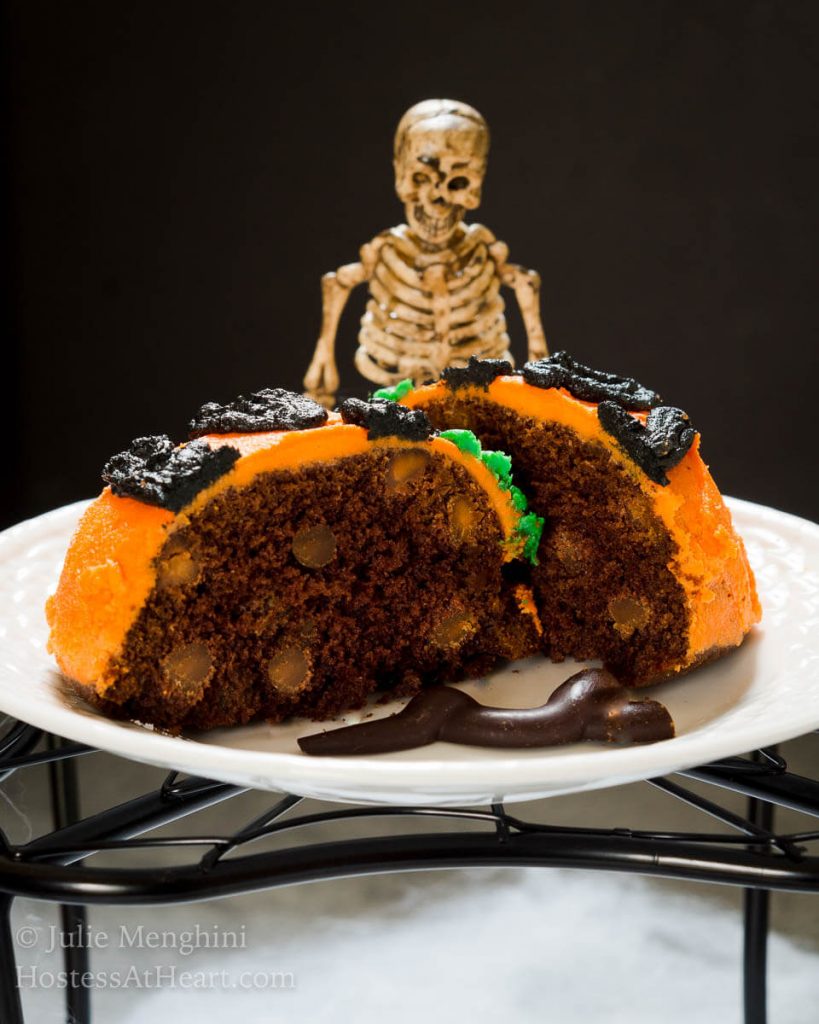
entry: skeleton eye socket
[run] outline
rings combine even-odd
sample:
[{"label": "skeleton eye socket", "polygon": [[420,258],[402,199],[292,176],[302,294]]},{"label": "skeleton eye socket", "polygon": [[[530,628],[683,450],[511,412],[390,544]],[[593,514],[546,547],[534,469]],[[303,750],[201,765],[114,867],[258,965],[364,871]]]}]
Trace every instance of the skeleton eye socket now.
[{"label": "skeleton eye socket", "polygon": [[420,172],[413,173],[412,180],[413,184],[418,185],[422,185],[428,183],[430,180],[428,176]]},{"label": "skeleton eye socket", "polygon": [[469,186],[469,180],[463,176],[457,176],[449,181],[448,186],[449,190],[454,191],[464,190],[463,189]]}]

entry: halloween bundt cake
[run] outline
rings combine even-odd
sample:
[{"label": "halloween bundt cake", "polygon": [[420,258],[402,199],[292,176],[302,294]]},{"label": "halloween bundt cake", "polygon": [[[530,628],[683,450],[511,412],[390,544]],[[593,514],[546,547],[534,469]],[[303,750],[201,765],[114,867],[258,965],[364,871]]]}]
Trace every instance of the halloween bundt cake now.
[{"label": "halloween bundt cake", "polygon": [[475,360],[418,389],[408,381],[379,391],[369,403],[350,398],[336,414],[291,391],[267,390],[223,406],[211,402],[192,420],[189,442],[176,446],[168,437],[141,438],[107,463],[103,475],[109,485],[86,511],[72,541],[56,592],[48,601],[49,644],[63,672],[88,699],[112,715],[134,718],[170,730],[232,725],[260,717],[276,721],[293,714],[326,718],[363,703],[376,688],[411,694],[426,684],[481,674],[498,662],[542,651],[552,658],[600,659],[627,684],[643,685],[680,673],[738,646],[761,615],[752,572],[723,500],[699,453],[699,437],[686,415],[631,379],[591,369],[560,353],[515,371],[504,360]]},{"label": "halloween bundt cake", "polygon": [[527,509],[523,493],[512,484],[510,460],[499,451],[482,451],[476,440],[434,433],[425,414],[388,401],[348,401],[333,415],[304,397],[275,388],[226,405],[206,404],[192,422],[189,442],[175,446],[167,436],[140,438],[106,465],[103,476],[109,485],[84,514],[72,540],[55,594],[48,600],[49,645],[62,671],[90,701],[112,715],[132,718],[170,730],[233,725],[261,717],[276,721],[293,714],[322,718],[361,704],[376,687],[414,693],[426,680],[452,680],[486,671],[500,659],[514,659],[537,651],[539,626],[527,586],[508,564],[535,557],[542,522]]},{"label": "halloween bundt cake", "polygon": [[473,431],[487,447],[500,447],[513,458],[517,481],[530,497],[533,511],[546,519],[544,533],[531,579],[542,630],[542,650],[552,658],[602,659],[623,681],[640,686],[682,672],[738,646],[761,615],[753,577],[742,542],[732,527],[731,516],[699,452],[699,436],[682,410],[664,405],[658,395],[630,379],[594,370],[559,352],[550,358],[527,364],[517,373],[507,361],[471,359],[466,367],[449,369],[438,382],[414,390],[409,381],[378,393],[427,414],[434,425]]}]

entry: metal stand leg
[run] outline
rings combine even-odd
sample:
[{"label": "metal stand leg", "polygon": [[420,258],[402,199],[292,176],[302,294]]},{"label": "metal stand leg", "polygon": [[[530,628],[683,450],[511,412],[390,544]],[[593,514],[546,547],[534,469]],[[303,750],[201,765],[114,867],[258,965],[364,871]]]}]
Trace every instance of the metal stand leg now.
[{"label": "metal stand leg", "polygon": [[[770,892],[762,889],[746,889],[744,895],[744,1024],[766,1024],[767,1018],[767,950]],[[748,819],[765,830],[772,831],[775,805],[751,798],[748,802]]]},{"label": "metal stand leg", "polygon": [[[66,988],[66,1014],[67,1024],[91,1024],[90,989],[82,985],[81,976],[89,970],[89,955],[86,941],[87,911],[85,907],[77,905],[62,905],[60,909],[62,934],[71,937],[64,947],[64,962],[69,982]],[[73,758],[49,763],[49,777],[53,816],[56,828],[62,828],[80,820],[76,765]],[[52,747],[57,745],[54,737],[48,736],[48,745]]]},{"label": "metal stand leg", "polygon": [[11,913],[13,898],[2,894],[0,898],[0,1019],[6,1024],[24,1024],[20,994],[17,982],[16,961],[13,936],[11,929]]},{"label": "metal stand leg", "polygon": [[[244,793],[242,787],[170,773],[161,787],[82,819],[77,797],[76,758],[94,752],[80,744],[61,744],[47,737],[50,749],[32,751],[42,736],[36,729],[16,724],[0,740],[0,781],[13,772],[48,763],[56,831],[16,846],[0,830],[0,962],[0,1024],[23,1024],[19,978],[9,915],[13,899],[20,895],[61,905],[66,969],[78,979],[66,992],[69,1024],[90,1024],[90,990],[79,984],[89,965],[85,904],[114,905],[173,904],[315,881],[412,870],[480,866],[559,867],[626,872],[748,887],[745,891],[744,992],[745,1024],[766,1024],[766,962],[770,891],[819,893],[819,854],[802,846],[819,842],[819,830],[775,835],[774,807],[784,806],[819,819],[819,780],[794,775],[773,747],[676,773],[749,798],[747,817],[666,779],[646,781],[731,828],[729,833],[634,831],[628,828],[558,827],[514,817],[498,802],[491,809],[384,806],[343,807],[279,819],[301,798],[284,795],[266,812],[230,834],[144,836],[149,832]],[[392,830],[359,838],[300,843],[300,836],[311,826],[392,816],[447,820],[453,831]],[[188,850],[184,864],[167,868],[73,867],[98,851],[154,848]],[[246,854],[246,843],[285,832],[293,838],[282,848]],[[454,823],[479,822],[495,829],[454,830]]]}]

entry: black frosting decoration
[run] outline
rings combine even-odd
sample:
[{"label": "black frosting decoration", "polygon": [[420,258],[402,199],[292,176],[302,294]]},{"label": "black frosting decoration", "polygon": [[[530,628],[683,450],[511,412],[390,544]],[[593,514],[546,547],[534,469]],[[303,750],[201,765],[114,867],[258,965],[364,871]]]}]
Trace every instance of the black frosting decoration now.
[{"label": "black frosting decoration", "polygon": [[560,351],[545,359],[526,363],[523,368],[522,375],[527,384],[541,388],[564,388],[579,400],[593,402],[614,401],[627,410],[645,411],[661,404],[662,399],[657,393],[645,387],[632,378],[625,377],[591,368],[575,360],[566,352]]},{"label": "black frosting decoration", "polygon": [[315,756],[334,756],[374,754],[420,747],[439,740],[476,746],[510,748],[536,748],[589,740],[608,742],[647,743],[674,737],[674,722],[665,706],[654,700],[632,701],[628,692],[611,673],[604,669],[587,669],[573,675],[556,689],[544,706],[526,709],[510,709],[484,706],[467,694],[451,687],[439,686],[427,688],[414,697],[401,712],[388,718],[310,735],[299,739],[298,743],[304,753]]},{"label": "black frosting decoration", "polygon": [[411,441],[420,441],[428,439],[433,434],[433,428],[426,414],[420,410],[413,410],[392,401],[381,399],[364,400],[350,397],[340,405],[340,411],[343,422],[367,428],[369,440],[387,437],[395,437]]},{"label": "black frosting decoration", "polygon": [[665,472],[678,464],[693,444],[696,434],[686,413],[676,407],[662,406],[651,410],[644,425],[615,402],[605,401],[598,404],[598,417],[602,427],[615,438],[623,450],[646,474],[653,482],[665,486],[670,482]]},{"label": "black frosting decoration", "polygon": [[326,409],[309,397],[280,388],[260,390],[248,396],[241,396],[226,404],[210,402],[203,405],[189,425],[189,438],[196,438],[209,434],[242,433],[306,429],[321,426],[327,421],[328,414]]},{"label": "black frosting decoration", "polygon": [[103,468],[102,476],[116,496],[134,498],[145,503],[161,507],[177,513],[198,494],[230,470],[240,454],[236,448],[226,445],[212,450],[205,441],[197,440],[180,447],[176,446],[166,434],[136,438],[126,450],[111,457]]},{"label": "black frosting decoration", "polygon": [[472,385],[479,385],[485,390],[499,376],[510,375],[514,372],[512,364],[508,360],[496,359],[480,359],[474,356],[470,356],[467,365],[463,367],[450,367],[442,371],[441,378],[452,390]]}]

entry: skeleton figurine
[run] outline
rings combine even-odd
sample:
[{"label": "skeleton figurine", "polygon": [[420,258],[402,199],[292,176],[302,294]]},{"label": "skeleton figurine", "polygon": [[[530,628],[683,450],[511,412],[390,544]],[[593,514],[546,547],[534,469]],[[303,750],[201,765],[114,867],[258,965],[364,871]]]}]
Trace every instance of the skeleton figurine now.
[{"label": "skeleton figurine", "polygon": [[465,365],[470,356],[511,359],[500,285],[514,289],[527,333],[529,359],[543,358],[547,351],[539,310],[539,274],[507,262],[508,247],[482,225],[462,222],[463,213],[479,207],[489,145],[488,125],[476,110],[455,100],[428,100],[411,107],[399,122],[394,145],[395,188],[405,207],[407,223],[382,232],[360,250],[360,262],[348,264],[322,278],[323,316],[320,336],[304,384],[308,394],[331,407],[339,381],[334,352],[338,323],[351,289],[367,281],[370,297],[362,319],[355,365],[364,378],[380,386],[391,385],[407,377],[418,383],[437,376],[447,367]]}]

